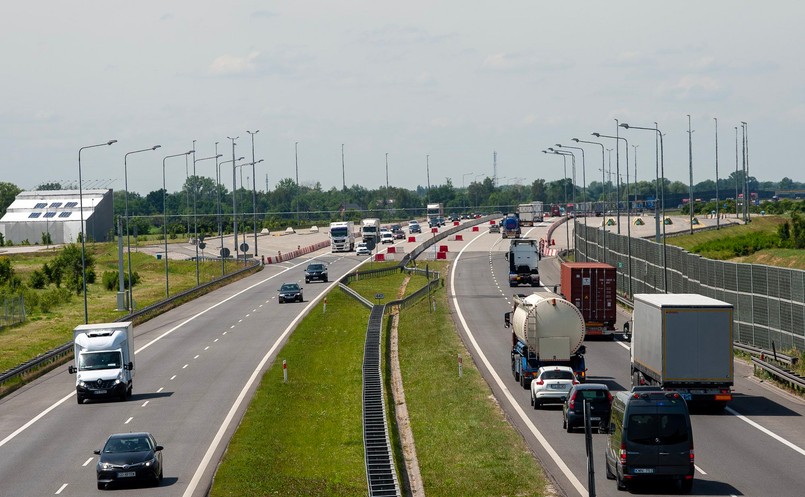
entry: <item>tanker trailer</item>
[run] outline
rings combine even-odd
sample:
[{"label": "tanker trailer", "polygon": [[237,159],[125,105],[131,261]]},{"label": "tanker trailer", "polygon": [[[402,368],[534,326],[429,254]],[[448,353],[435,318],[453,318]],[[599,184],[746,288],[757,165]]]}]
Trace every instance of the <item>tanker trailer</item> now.
[{"label": "tanker trailer", "polygon": [[570,366],[574,371],[579,381],[586,380],[586,369],[584,355],[586,348],[582,345],[585,334],[585,319],[575,305],[552,293],[541,292],[528,295],[513,295],[513,310],[504,314],[504,323],[506,328],[512,327],[511,367],[513,375],[523,388],[529,388],[531,380],[535,377],[539,368],[546,366]]}]

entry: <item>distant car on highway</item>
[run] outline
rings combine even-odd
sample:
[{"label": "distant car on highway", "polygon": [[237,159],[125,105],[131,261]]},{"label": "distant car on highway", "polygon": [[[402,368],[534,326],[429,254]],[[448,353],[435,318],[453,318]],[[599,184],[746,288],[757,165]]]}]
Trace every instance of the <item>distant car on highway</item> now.
[{"label": "distant car on highway", "polygon": [[413,220],[408,222],[409,233],[413,234],[414,233],[421,233],[421,227],[420,225],[417,221]]},{"label": "distant car on highway", "polygon": [[548,366],[537,369],[537,375],[531,382],[531,404],[535,409],[539,409],[543,404],[550,403],[562,403],[573,386],[579,383],[573,371],[573,369],[567,366]]},{"label": "distant car on highway", "polygon": [[384,244],[388,243],[393,244],[394,242],[394,235],[390,232],[384,232],[382,233],[381,234],[381,243]]},{"label": "distant car on highway", "polygon": [[94,451],[99,457],[96,467],[97,485],[98,489],[105,489],[110,485],[118,483],[140,482],[145,481],[158,486],[163,477],[163,458],[162,453],[163,447],[157,444],[153,436],[146,432],[112,434],[106,441],[102,449]]},{"label": "distant car on highway", "polygon": [[294,301],[303,302],[303,289],[296,283],[284,283],[278,291],[279,292],[278,301],[281,304],[286,302],[290,302]]},{"label": "distant car on highway", "polygon": [[356,255],[371,255],[371,251],[368,247],[368,245],[364,242],[359,242],[356,246]]},{"label": "distant car on highway", "polygon": [[310,263],[305,270],[305,282],[310,284],[310,281],[317,281],[328,282],[328,273],[326,265],[322,263]]},{"label": "distant car on highway", "polygon": [[575,428],[584,427],[584,402],[586,401],[590,404],[591,424],[593,428],[597,428],[600,433],[606,433],[609,423],[611,408],[612,396],[606,384],[586,383],[574,385],[568,394],[563,404],[563,427],[569,433]]},{"label": "distant car on highway", "polygon": [[490,224],[489,227],[489,233],[500,233],[500,225],[498,224]]}]

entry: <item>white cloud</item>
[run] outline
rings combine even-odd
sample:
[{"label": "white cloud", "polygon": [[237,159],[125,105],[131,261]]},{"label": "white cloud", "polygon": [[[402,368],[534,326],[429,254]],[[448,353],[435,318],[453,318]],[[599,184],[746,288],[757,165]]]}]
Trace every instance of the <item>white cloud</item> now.
[{"label": "white cloud", "polygon": [[214,74],[219,75],[241,75],[254,73],[257,68],[256,60],[259,58],[261,52],[253,51],[244,57],[229,55],[223,55],[216,58],[212,63],[209,70]]},{"label": "white cloud", "polygon": [[660,96],[681,101],[712,99],[716,100],[720,99],[724,96],[725,90],[719,81],[710,76],[688,75],[684,75],[676,82],[669,84],[664,84],[659,87],[659,92]]}]

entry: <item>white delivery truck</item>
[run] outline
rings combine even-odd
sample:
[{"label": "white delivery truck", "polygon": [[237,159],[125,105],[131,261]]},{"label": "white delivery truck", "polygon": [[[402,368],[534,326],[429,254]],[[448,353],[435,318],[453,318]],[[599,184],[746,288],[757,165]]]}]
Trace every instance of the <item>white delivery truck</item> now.
[{"label": "white delivery truck", "polygon": [[361,220],[361,234],[362,240],[367,246],[370,251],[374,250],[375,246],[380,242],[380,220],[377,218],[369,218]]},{"label": "white delivery truck", "polygon": [[632,386],[648,385],[679,392],[685,400],[723,406],[732,399],[731,388],[734,380],[733,363],[733,305],[698,294],[634,294],[634,302],[631,359]]},{"label": "white delivery truck", "polygon": [[76,391],[78,404],[82,404],[85,399],[107,398],[111,397],[124,400],[131,395],[135,370],[134,361],[133,327],[131,322],[117,322],[80,325],[74,329],[74,363],[68,370],[70,374],[76,374]]},{"label": "white delivery truck", "polygon": [[336,222],[330,223],[330,232],[331,252],[350,252],[354,250],[355,243],[354,224],[352,221],[345,221],[343,222]]},{"label": "white delivery truck", "polygon": [[535,224],[543,221],[543,203],[540,201],[534,201],[534,202],[518,205],[517,212],[522,226],[534,226]]}]

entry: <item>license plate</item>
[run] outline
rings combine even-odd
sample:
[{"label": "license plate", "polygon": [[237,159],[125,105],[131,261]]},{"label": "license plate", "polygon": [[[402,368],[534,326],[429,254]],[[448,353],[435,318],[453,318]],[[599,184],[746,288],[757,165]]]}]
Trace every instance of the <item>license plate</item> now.
[{"label": "license plate", "polygon": [[96,395],[100,395],[107,394],[107,390],[95,390],[94,393]]},{"label": "license plate", "polygon": [[551,384],[551,388],[554,389],[559,389],[563,390],[565,389],[565,385],[559,384]]},{"label": "license plate", "polygon": [[688,401],[692,400],[692,395],[689,393],[682,393],[681,395],[684,400]]},{"label": "license plate", "polygon": [[593,422],[597,421],[601,421],[601,418],[599,417],[592,417],[589,419]]},{"label": "license plate", "polygon": [[633,471],[636,474],[647,474],[654,473],[654,468],[634,468]]},{"label": "license plate", "polygon": [[117,474],[118,478],[134,477],[136,476],[136,472],[118,472]]}]

